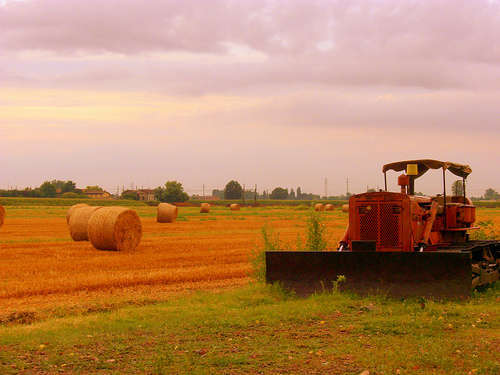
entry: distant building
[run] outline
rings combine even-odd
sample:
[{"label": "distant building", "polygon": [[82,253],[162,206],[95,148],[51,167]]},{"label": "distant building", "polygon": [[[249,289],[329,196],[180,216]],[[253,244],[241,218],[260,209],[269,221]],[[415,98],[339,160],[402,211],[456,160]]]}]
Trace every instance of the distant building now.
[{"label": "distant building", "polygon": [[110,198],[111,196],[111,194],[103,190],[99,190],[83,189],[83,194],[89,197],[90,198]]},{"label": "distant building", "polygon": [[140,201],[151,201],[155,200],[155,190],[151,189],[141,189],[136,191]]}]

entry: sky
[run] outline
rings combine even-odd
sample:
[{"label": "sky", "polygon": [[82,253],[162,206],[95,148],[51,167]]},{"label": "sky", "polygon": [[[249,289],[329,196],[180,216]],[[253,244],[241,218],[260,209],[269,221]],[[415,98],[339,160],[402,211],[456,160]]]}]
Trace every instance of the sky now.
[{"label": "sky", "polygon": [[[98,184],[114,193],[121,186],[156,187],[168,180],[180,180],[190,194],[221,188],[232,178],[249,187],[272,190],[276,185],[324,195],[326,177],[328,195],[345,194],[347,177],[351,193],[383,186],[382,165],[396,160],[430,158],[472,165],[468,191],[479,196],[489,186],[500,192],[500,2],[496,0],[334,0],[157,0],[148,3],[141,0],[0,0],[0,188],[36,186],[49,179],[72,179],[81,187]],[[417,181],[416,189],[430,194],[441,191],[441,174],[435,170]],[[388,175],[390,188],[396,189],[397,172]]]}]

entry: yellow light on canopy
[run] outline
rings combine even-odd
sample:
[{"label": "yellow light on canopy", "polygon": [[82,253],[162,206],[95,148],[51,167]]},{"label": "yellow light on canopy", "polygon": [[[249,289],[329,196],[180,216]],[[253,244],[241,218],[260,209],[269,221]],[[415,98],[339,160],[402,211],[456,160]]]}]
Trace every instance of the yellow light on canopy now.
[{"label": "yellow light on canopy", "polygon": [[418,175],[418,164],[407,164],[407,169],[406,174],[409,176],[414,176]]}]

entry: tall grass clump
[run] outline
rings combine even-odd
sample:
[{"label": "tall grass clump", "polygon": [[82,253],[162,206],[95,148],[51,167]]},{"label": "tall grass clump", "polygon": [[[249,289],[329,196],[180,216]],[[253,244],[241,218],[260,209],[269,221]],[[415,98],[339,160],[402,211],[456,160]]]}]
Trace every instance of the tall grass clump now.
[{"label": "tall grass clump", "polygon": [[265,265],[265,251],[271,251],[280,250],[282,245],[279,237],[279,233],[277,233],[271,228],[267,224],[262,227],[261,232],[262,237],[263,241],[263,247],[255,247],[251,261],[253,270],[253,276],[256,281],[263,282],[265,281],[265,274],[266,270]]},{"label": "tall grass clump", "polygon": [[323,221],[323,219],[320,213],[312,210],[307,220],[306,235],[306,250],[313,251],[322,251],[326,250],[327,246],[327,242],[325,238],[326,234],[326,227]]}]

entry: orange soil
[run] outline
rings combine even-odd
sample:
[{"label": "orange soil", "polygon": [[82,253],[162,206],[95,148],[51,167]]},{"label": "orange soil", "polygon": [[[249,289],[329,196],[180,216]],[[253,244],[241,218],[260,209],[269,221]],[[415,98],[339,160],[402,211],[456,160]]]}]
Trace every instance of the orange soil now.
[{"label": "orange soil", "polygon": [[[63,208],[55,209],[51,208],[48,214],[44,214],[44,208],[36,209],[13,209],[0,233],[0,321],[13,312],[33,311],[45,315],[70,310],[84,312],[89,310],[132,303],[146,303],[161,300],[188,290],[203,289],[216,289],[239,286],[248,283],[250,279],[252,254],[261,241],[260,230],[267,221],[280,235],[280,240],[290,243],[295,248],[297,233],[304,234],[304,211],[298,212],[291,209],[259,208],[245,208],[240,212],[227,216],[216,213],[225,213],[223,209],[215,210],[214,214],[189,216],[187,221],[179,221],[169,224],[158,224],[153,217],[141,217],[143,228],[143,238],[138,248],[133,253],[97,251],[87,242],[74,242],[70,239]],[[346,221],[343,224],[328,219],[331,238],[337,240],[341,235]],[[141,209],[139,214],[153,216],[155,208]],[[185,212],[197,212],[199,208],[181,208]],[[204,220],[211,217],[217,220]]]}]

